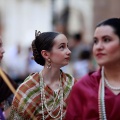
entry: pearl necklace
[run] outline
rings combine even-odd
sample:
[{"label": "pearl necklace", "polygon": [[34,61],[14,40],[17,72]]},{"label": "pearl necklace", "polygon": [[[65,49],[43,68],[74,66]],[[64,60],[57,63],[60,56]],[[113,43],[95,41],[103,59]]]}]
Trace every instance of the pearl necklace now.
[{"label": "pearl necklace", "polygon": [[112,90],[116,91],[120,91],[120,87],[114,87],[109,84],[109,83],[105,78],[105,82],[108,87]]},{"label": "pearl necklace", "polygon": [[[42,70],[40,73],[40,88],[41,96],[42,110],[42,120],[45,120],[44,110],[44,106],[46,108],[47,112],[48,113],[50,117],[55,119],[56,118],[60,115],[60,120],[62,120],[63,114],[63,93],[62,82],[61,78],[62,78],[60,73],[60,91],[58,95],[58,91],[56,95],[55,93],[55,97],[52,104],[51,108],[48,108],[47,104],[47,100],[46,100],[44,88],[45,86],[42,74]],[[60,105],[58,106],[60,106],[60,110],[58,111],[57,115],[54,116],[52,113],[54,110],[56,104],[55,103],[56,101],[60,101]]]},{"label": "pearl necklace", "polygon": [[99,115],[99,119],[102,120],[107,120],[106,115],[105,102],[105,96],[104,98],[105,92],[105,90],[104,79],[105,81],[104,76],[104,67],[102,67],[102,69],[101,74],[102,78],[100,82],[99,88],[98,101]]}]

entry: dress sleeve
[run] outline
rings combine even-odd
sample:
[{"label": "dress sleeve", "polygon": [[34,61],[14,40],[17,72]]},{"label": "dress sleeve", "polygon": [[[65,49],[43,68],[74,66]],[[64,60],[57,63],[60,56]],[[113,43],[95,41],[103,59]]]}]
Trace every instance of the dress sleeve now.
[{"label": "dress sleeve", "polygon": [[81,114],[80,116],[82,109],[81,104],[82,104],[80,100],[81,98],[81,96],[79,92],[79,86],[78,85],[80,84],[75,84],[73,87],[71,92],[69,101],[66,114],[65,120],[81,120]]}]

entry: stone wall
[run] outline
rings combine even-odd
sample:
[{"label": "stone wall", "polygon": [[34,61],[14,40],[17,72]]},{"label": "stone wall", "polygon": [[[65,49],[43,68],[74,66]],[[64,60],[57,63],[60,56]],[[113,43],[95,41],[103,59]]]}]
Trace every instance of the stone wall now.
[{"label": "stone wall", "polygon": [[120,17],[120,0],[94,0],[94,9],[93,10],[94,16],[93,21],[94,19],[93,24],[94,28],[96,24],[105,19],[113,17]]}]

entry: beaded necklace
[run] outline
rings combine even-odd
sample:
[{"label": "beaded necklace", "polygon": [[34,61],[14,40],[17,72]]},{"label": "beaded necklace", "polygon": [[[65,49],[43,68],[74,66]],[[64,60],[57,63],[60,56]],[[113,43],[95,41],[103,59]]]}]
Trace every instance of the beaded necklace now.
[{"label": "beaded necklace", "polygon": [[101,74],[102,79],[101,79],[99,87],[98,100],[99,116],[99,119],[102,120],[107,120],[106,115],[105,103],[105,99],[104,94],[105,96],[105,91],[104,78],[104,67],[102,67]]},{"label": "beaded necklace", "polygon": [[105,92],[105,85],[103,84],[107,83],[106,84],[111,90],[118,91],[120,90],[120,87],[115,87],[111,86],[105,78],[104,73],[104,67],[102,67],[101,73],[101,77],[102,77],[100,82],[99,89],[98,97],[98,101],[99,115],[99,119],[102,120],[107,120],[106,114],[105,103],[105,96],[104,98]]},{"label": "beaded necklace", "polygon": [[[38,74],[40,74],[40,88],[41,96],[42,110],[42,120],[45,120],[46,119],[44,113],[44,107],[46,109],[48,114],[49,114],[50,117],[55,119],[56,118],[60,115],[60,120],[62,120],[63,114],[63,94],[62,81],[62,77],[60,73],[60,89],[59,94],[58,92],[53,100],[53,102],[51,108],[48,108],[47,102],[45,94],[44,86],[45,88],[45,86],[43,78],[42,71]],[[54,108],[56,104],[55,103],[56,101],[60,101],[59,105],[60,109],[57,114],[58,115],[53,115],[52,113],[54,112]]]},{"label": "beaded necklace", "polygon": [[104,79],[107,86],[112,90],[116,91],[120,91],[120,87],[115,87],[111,86],[107,80],[105,79]]}]

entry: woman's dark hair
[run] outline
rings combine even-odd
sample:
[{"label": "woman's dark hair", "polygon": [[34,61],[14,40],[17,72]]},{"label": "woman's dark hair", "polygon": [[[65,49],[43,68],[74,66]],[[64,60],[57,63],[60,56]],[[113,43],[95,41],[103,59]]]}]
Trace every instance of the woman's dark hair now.
[{"label": "woman's dark hair", "polygon": [[54,38],[60,34],[61,33],[53,32],[45,32],[41,33],[39,31],[35,38],[35,40],[33,40],[32,45],[33,54],[35,62],[41,65],[45,65],[45,60],[41,54],[41,52],[42,50],[51,51],[52,48],[54,44]]},{"label": "woman's dark hair", "polygon": [[111,18],[109,19],[108,19],[98,24],[96,27],[105,26],[107,25],[112,27],[113,28],[116,35],[118,35],[119,39],[120,37],[120,18]]}]

